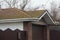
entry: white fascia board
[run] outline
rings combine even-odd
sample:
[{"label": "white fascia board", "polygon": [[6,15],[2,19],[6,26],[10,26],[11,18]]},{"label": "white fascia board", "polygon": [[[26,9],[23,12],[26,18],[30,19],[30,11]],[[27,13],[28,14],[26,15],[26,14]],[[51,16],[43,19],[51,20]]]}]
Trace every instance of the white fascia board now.
[{"label": "white fascia board", "polygon": [[47,11],[38,19],[38,21],[41,20],[42,16],[43,18],[45,14],[47,14],[51,20],[53,24],[54,24],[54,23],[53,19],[52,19]]},{"label": "white fascia board", "polygon": [[48,13],[45,12],[38,20],[38,21],[46,14]]},{"label": "white fascia board", "polygon": [[39,19],[37,18],[17,18],[15,19],[0,19],[0,23],[12,22],[18,22],[29,21],[37,21]]}]

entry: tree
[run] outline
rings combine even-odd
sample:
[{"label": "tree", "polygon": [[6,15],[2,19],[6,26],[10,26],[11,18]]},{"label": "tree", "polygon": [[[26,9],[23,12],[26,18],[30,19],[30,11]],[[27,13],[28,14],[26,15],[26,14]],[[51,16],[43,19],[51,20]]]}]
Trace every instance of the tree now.
[{"label": "tree", "polygon": [[[31,0],[4,0],[4,2],[6,2],[8,4],[9,8],[15,8],[13,7],[20,8],[22,10],[24,10],[28,4]],[[31,9],[30,7],[31,5],[27,8],[30,10],[34,10],[39,9],[39,6]],[[18,4],[19,4],[19,5],[18,6]]]},{"label": "tree", "polygon": [[4,1],[0,1],[0,10],[1,8],[1,3]]},{"label": "tree", "polygon": [[[19,6],[23,11],[26,6],[29,3],[29,0],[19,0],[19,1],[16,0],[4,0],[9,5],[10,8],[12,8],[16,6],[18,7]],[[17,6],[18,3],[20,4]],[[20,1],[20,2],[19,1]]]},{"label": "tree", "polygon": [[10,8],[15,7],[16,4],[18,3],[17,0],[4,0],[9,6]]},{"label": "tree", "polygon": [[51,3],[51,13],[53,14],[53,18],[56,19],[57,15],[57,5],[53,0]]},{"label": "tree", "polygon": [[23,11],[24,9],[29,2],[31,0],[22,0],[22,4],[21,2],[20,6]]}]

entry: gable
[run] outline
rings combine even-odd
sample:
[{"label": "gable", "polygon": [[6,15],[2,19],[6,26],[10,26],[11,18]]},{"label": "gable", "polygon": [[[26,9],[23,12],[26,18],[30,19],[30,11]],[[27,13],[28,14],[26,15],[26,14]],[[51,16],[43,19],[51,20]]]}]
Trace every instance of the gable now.
[{"label": "gable", "polygon": [[44,12],[46,13],[42,18],[45,20],[46,24],[54,24],[54,22],[50,15],[48,11]]}]

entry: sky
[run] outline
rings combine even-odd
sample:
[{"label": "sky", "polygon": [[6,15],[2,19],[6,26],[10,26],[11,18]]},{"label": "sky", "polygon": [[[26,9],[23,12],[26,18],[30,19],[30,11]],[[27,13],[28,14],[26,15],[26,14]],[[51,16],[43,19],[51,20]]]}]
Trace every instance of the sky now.
[{"label": "sky", "polygon": [[[55,2],[59,7],[60,0],[31,0],[27,5],[25,9],[29,7],[30,8],[41,7],[38,9],[42,8],[41,5],[42,7],[42,3],[44,5],[46,9],[50,9],[50,6],[52,5],[50,5],[52,1],[56,1]],[[7,5],[4,1],[3,3],[2,6],[3,4],[2,8],[6,8],[7,6]],[[3,0],[0,0],[1,1]]]},{"label": "sky", "polygon": [[30,2],[31,7],[34,7],[32,8],[40,6],[41,6],[43,3],[48,10],[50,7],[51,2],[54,1],[55,1],[56,4],[59,5],[60,0],[31,0],[31,4]]}]

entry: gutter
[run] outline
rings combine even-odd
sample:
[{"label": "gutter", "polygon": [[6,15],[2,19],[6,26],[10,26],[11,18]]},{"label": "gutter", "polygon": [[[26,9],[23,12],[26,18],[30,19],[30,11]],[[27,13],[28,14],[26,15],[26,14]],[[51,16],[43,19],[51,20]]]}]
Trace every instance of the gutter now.
[{"label": "gutter", "polygon": [[16,18],[14,19],[0,19],[0,23],[12,22],[18,22],[29,21],[37,21],[39,19],[37,18]]}]

